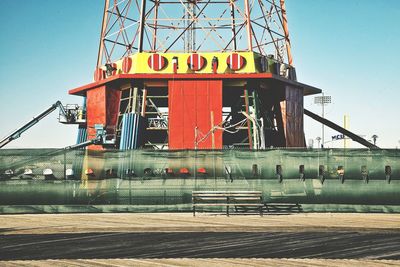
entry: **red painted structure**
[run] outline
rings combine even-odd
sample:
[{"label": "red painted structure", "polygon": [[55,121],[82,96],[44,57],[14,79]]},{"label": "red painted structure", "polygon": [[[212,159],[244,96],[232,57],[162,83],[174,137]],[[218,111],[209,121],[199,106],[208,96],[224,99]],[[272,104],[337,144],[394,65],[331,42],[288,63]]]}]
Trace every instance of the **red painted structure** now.
[{"label": "red painted structure", "polygon": [[230,69],[236,71],[242,69],[246,63],[245,58],[237,53],[233,53],[227,57],[227,63]]},{"label": "red painted structure", "polygon": [[222,131],[216,130],[206,138],[205,136],[212,127],[222,122],[222,80],[181,80],[177,81],[171,80],[168,83],[169,128],[169,149],[185,149],[204,148],[208,149],[212,148],[217,149],[222,149]]},{"label": "red painted structure", "polygon": [[94,81],[97,82],[103,80],[105,77],[105,71],[103,69],[99,68],[97,68],[94,73]]},{"label": "red painted structure", "polygon": [[162,70],[166,65],[166,58],[163,56],[159,54],[152,54],[148,59],[148,66],[152,69],[156,71]]},{"label": "red painted structure", "polygon": [[[87,123],[88,139],[95,136],[94,124],[99,124],[106,128],[108,134],[115,134],[115,143],[110,142],[101,147],[90,147],[94,149],[108,148],[135,149],[141,147],[159,149],[210,149],[233,148],[263,149],[267,147],[304,147],[303,96],[320,93],[321,90],[298,82],[293,64],[286,12],[284,0],[276,1],[262,0],[257,2],[243,1],[157,1],[137,0],[115,1],[105,0],[102,28],[95,74],[93,83],[71,90],[70,94],[86,96],[87,106]],[[215,14],[221,14],[217,19]]]},{"label": "red painted structure", "polygon": [[204,57],[199,54],[195,53],[193,54],[191,54],[188,58],[187,63],[190,69],[194,71],[198,71],[202,69],[204,66],[206,61]]},{"label": "red painted structure", "polygon": [[[110,87],[106,85],[103,85],[87,91],[87,99],[86,103],[87,115],[87,123],[88,139],[92,139],[96,137],[95,124],[102,124],[106,126],[111,134],[115,129],[114,129],[117,122],[118,111],[121,92]],[[91,149],[99,150],[104,148],[102,146],[98,146],[92,145]]]},{"label": "red painted structure", "polygon": [[[117,74],[78,88],[70,90],[70,94],[86,96],[87,100],[87,119],[88,139],[95,136],[94,124],[103,124],[107,129],[108,133],[118,133],[120,119],[119,114],[130,112],[140,113],[150,123],[153,119],[160,119],[153,114],[158,113],[150,108],[154,103],[168,109],[168,123],[167,128],[154,129],[150,124],[145,132],[147,142],[152,143],[156,140],[166,140],[169,149],[218,149],[238,143],[244,143],[221,130],[221,123],[224,119],[222,111],[226,107],[230,108],[233,115],[229,120],[231,125],[244,119],[243,111],[249,114],[253,112],[246,107],[250,105],[255,107],[260,105],[252,101],[253,93],[257,93],[256,98],[260,100],[262,109],[257,116],[264,116],[267,122],[266,112],[273,112],[270,118],[276,120],[276,129],[273,135],[265,134],[268,145],[279,147],[304,147],[303,114],[303,96],[316,93],[319,89],[283,77],[277,74],[266,73],[249,73],[197,74],[193,73],[179,74]],[[126,110],[121,97],[126,88],[137,88],[137,106],[135,110]],[[254,134],[252,123],[249,119],[242,127],[240,137],[241,141],[248,136],[245,147],[254,148],[253,138]],[[91,146],[90,149],[104,149],[100,146]],[[235,102],[240,109],[234,110]],[[113,148],[118,148],[118,136],[117,142]],[[143,102],[146,97],[150,99]]]},{"label": "red painted structure", "polygon": [[124,73],[128,73],[131,69],[132,65],[132,58],[128,57],[126,57],[123,59],[122,66],[122,70]]}]

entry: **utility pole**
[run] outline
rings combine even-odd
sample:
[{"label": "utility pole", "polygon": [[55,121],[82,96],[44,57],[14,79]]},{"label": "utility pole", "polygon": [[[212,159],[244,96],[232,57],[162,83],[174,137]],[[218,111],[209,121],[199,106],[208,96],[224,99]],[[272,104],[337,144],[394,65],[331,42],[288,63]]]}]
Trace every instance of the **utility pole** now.
[{"label": "utility pole", "polygon": [[316,137],[316,141],[318,142],[318,148],[320,148],[321,137]]},{"label": "utility pole", "polygon": [[374,135],[372,135],[371,139],[372,137],[373,141],[374,145],[376,145],[376,141],[378,137],[375,133]]},{"label": "utility pole", "polygon": [[[322,118],[324,118],[325,112],[325,108],[324,108],[327,104],[331,103],[331,96],[325,96],[323,92],[322,95],[323,96],[318,96],[314,97],[314,103],[322,106]],[[323,148],[325,140],[324,133],[324,124],[321,123],[322,127],[322,138],[321,147]]]},{"label": "utility pole", "polygon": [[[349,129],[349,117],[348,115],[344,115],[344,126],[343,128],[347,130]],[[348,145],[348,139],[345,135],[343,138],[343,143],[344,149],[346,149]]]}]

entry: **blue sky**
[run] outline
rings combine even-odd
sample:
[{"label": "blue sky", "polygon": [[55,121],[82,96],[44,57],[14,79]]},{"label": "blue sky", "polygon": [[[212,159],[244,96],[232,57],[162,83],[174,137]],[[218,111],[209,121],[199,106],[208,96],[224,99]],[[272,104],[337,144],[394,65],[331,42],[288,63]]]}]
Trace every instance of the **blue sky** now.
[{"label": "blue sky", "polygon": [[[342,125],[344,113],[350,116],[350,130],[370,138],[374,133],[379,136],[377,144],[383,147],[400,147],[400,124],[398,120],[400,113],[400,73],[398,65],[400,61],[400,1],[394,0],[377,1],[367,0],[287,0],[286,4],[294,61],[299,81],[322,88],[326,94],[332,96],[332,103],[326,109],[326,117]],[[103,4],[102,0],[66,0],[62,1],[44,0],[1,0],[0,7],[3,11],[0,21],[1,28],[0,53],[1,62],[0,67],[0,138],[33,117],[59,99],[64,103],[81,103],[83,99],[66,94],[69,89],[91,82],[96,61]],[[76,127],[62,125],[57,122],[57,116],[54,112],[7,147],[59,147],[74,144],[76,136]],[[306,140],[322,135],[320,125],[306,118],[305,123]],[[307,97],[305,101],[305,108],[320,113],[322,109],[313,103],[313,97]],[[326,128],[326,140],[337,133]],[[340,142],[326,144],[328,146],[342,146]],[[351,143],[354,148],[358,145]]]}]

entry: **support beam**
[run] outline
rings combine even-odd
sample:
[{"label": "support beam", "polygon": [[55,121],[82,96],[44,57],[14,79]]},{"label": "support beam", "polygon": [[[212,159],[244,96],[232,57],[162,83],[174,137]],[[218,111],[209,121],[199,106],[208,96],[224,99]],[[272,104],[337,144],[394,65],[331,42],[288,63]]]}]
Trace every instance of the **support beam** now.
[{"label": "support beam", "polygon": [[230,0],[229,6],[230,4],[231,21],[232,40],[232,50],[235,51],[237,50],[236,37],[236,29],[235,22],[236,24],[235,17],[235,13],[234,0]]},{"label": "support beam", "polygon": [[252,51],[253,50],[252,39],[252,33],[251,24],[250,13],[249,0],[245,0],[244,2],[245,8],[245,15],[246,25],[247,35],[248,51]]},{"label": "support beam", "polygon": [[139,32],[138,47],[138,53],[143,52],[144,33],[145,28],[144,26],[146,18],[146,13],[145,15],[146,9],[146,0],[142,0],[140,10]]},{"label": "support beam", "polygon": [[284,31],[286,48],[287,52],[287,56],[289,65],[293,66],[293,60],[291,52],[291,47],[289,35],[289,31],[287,23],[287,17],[286,12],[285,1],[284,0],[280,0],[281,11],[282,15],[282,22]]},{"label": "support beam", "polygon": [[146,116],[146,111],[147,95],[147,89],[143,89],[142,92],[142,101],[141,112],[141,116],[144,117]]},{"label": "support beam", "polygon": [[152,51],[155,52],[156,52],[157,48],[157,37],[158,19],[158,14],[159,0],[155,0],[154,3],[154,17],[153,21],[154,27],[153,34]]},{"label": "support beam", "polygon": [[304,110],[304,114],[321,123],[337,131],[350,138],[354,141],[360,143],[360,144],[369,148],[376,149],[380,149],[377,146],[369,142],[363,138],[353,133],[334,123],[326,119],[321,117],[314,113],[305,109]]},{"label": "support beam", "polygon": [[103,55],[104,45],[105,34],[107,26],[108,14],[109,4],[109,0],[105,0],[103,15],[102,26],[100,40],[98,53],[97,62],[97,68],[99,68],[102,64]]}]

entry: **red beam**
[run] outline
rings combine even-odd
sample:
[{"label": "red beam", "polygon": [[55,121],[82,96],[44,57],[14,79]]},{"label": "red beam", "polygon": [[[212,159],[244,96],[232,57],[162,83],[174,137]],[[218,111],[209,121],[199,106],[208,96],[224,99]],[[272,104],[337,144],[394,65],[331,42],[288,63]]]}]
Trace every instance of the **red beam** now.
[{"label": "red beam", "polygon": [[137,79],[160,80],[168,80],[172,79],[176,80],[193,79],[217,79],[221,80],[232,79],[247,79],[251,78],[256,79],[266,79],[273,78],[273,74],[269,73],[235,73],[233,74],[122,74],[116,75],[100,81],[91,83],[80,87],[69,90],[69,94],[74,94],[79,95],[90,89],[98,87],[111,82],[114,82],[120,79]]}]

